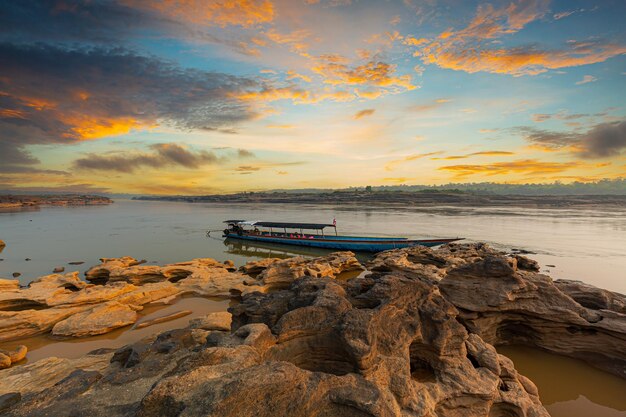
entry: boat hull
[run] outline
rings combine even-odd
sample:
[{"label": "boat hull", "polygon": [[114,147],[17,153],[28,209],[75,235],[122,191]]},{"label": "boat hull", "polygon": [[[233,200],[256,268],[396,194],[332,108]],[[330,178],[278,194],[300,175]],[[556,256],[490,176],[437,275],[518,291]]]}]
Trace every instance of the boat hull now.
[{"label": "boat hull", "polygon": [[360,238],[358,241],[353,239],[357,237],[349,237],[341,236],[337,237],[319,238],[307,239],[309,238],[296,238],[271,236],[247,235],[248,234],[239,235],[235,233],[229,233],[224,236],[233,239],[302,246],[329,249],[370,252],[378,252],[393,249],[397,249],[415,246],[425,246],[430,247],[437,246],[459,240],[459,239],[410,240],[406,239],[395,240],[376,238]]}]

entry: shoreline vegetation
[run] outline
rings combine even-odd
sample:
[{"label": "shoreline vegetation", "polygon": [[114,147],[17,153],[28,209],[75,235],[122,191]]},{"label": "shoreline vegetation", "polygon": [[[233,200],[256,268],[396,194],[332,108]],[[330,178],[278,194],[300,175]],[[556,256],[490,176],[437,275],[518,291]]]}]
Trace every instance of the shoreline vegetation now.
[{"label": "shoreline vegetation", "polygon": [[[521,255],[498,251],[482,243],[445,245],[437,249],[414,247],[383,252],[363,264],[350,252],[338,252],[315,258],[268,258],[249,262],[237,269],[232,262],[205,258],[161,266],[145,264],[130,257],[104,259],[85,273],[85,282],[75,273],[46,275],[23,287],[16,280],[0,280],[0,342],[13,344],[11,351],[0,352],[14,365],[0,371],[0,411],[13,416],[66,415],[66,410],[79,409],[90,416],[159,415],[248,415],[251,409],[257,416],[360,415],[394,416],[401,414],[452,416],[523,415],[548,416],[535,383],[517,371],[512,361],[497,351],[499,345],[523,345],[584,361],[601,370],[626,379],[626,296],[578,281],[554,280],[539,272],[538,263]],[[189,295],[230,300],[229,309],[190,319],[188,327],[166,330],[116,349],[97,349],[78,359],[47,358],[31,363],[19,364],[27,347],[15,344],[37,334],[76,339],[137,325],[140,310]],[[153,321],[160,323],[190,314],[181,310]]]},{"label": "shoreline vegetation", "polygon": [[42,195],[0,194],[0,209],[4,209],[37,208],[43,206],[78,206],[105,205],[113,203],[113,200],[107,197],[96,195],[62,194]]},{"label": "shoreline vegetation", "polygon": [[353,206],[361,204],[386,206],[411,207],[456,206],[469,208],[478,207],[503,207],[552,208],[572,208],[597,206],[622,207],[626,204],[626,195],[524,195],[502,194],[484,194],[454,190],[439,191],[435,190],[411,191],[372,191],[360,189],[317,192],[246,192],[230,194],[201,195],[197,196],[137,196],[133,200],[199,203],[247,203],[290,204],[320,204]]}]

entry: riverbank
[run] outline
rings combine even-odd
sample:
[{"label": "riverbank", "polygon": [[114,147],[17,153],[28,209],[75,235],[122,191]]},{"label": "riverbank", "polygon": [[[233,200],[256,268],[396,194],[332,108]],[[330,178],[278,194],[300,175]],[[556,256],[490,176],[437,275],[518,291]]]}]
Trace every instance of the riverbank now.
[{"label": "riverbank", "polygon": [[253,192],[217,195],[191,196],[141,196],[133,199],[147,201],[170,201],[194,203],[260,203],[283,204],[323,204],[349,206],[393,206],[410,207],[415,206],[428,207],[437,206],[482,207],[564,208],[623,207],[626,203],[626,195],[537,195],[539,196],[482,194],[466,192],[434,191],[430,190],[413,192],[401,191],[369,191],[339,191],[310,193],[286,192]]},{"label": "riverbank", "polygon": [[92,195],[81,195],[69,194],[67,195],[0,195],[0,210],[5,209],[37,208],[43,206],[82,206],[103,205],[112,204],[114,201],[107,197]]},{"label": "riverbank", "polygon": [[[26,289],[5,281],[0,304],[0,335],[5,341],[51,332],[63,337],[84,336],[87,329],[101,333],[146,321],[133,315],[152,304],[184,295],[218,296],[230,301],[229,314],[211,313],[181,329],[150,336],[115,350],[100,349],[78,359],[46,359],[0,371],[0,393],[11,404],[11,415],[51,414],[79,407],[91,415],[162,414],[173,405],[191,415],[248,415],[252,409],[255,415],[305,415],[322,410],[333,415],[396,415],[401,412],[447,416],[463,411],[465,415],[547,415],[536,386],[493,346],[520,344],[583,360],[604,371],[626,378],[626,309],[624,296],[573,281],[553,280],[539,273],[537,263],[520,255],[502,253],[482,244],[445,246],[436,250],[421,247],[385,252],[362,265],[351,253],[338,253],[313,259],[295,258],[252,261],[237,269],[229,262],[198,260],[162,266],[142,264],[132,258],[106,259],[88,270],[86,278],[91,284],[77,282],[74,274],[45,276]],[[98,309],[115,305],[114,314],[99,314]],[[40,318],[38,326],[28,325],[33,314]],[[169,314],[182,321],[176,307]],[[55,398],[59,392],[66,392],[62,399]]]}]

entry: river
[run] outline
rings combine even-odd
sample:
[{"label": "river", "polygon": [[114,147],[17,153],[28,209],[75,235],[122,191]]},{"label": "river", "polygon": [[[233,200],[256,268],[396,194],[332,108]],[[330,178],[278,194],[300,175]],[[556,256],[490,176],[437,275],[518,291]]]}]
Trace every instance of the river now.
[{"label": "river", "polygon": [[[321,255],[325,251],[301,251],[288,247],[259,247],[233,242],[224,242],[219,231],[224,228],[222,221],[231,218],[272,221],[299,221],[329,223],[336,217],[339,234],[386,236],[396,235],[416,238],[463,237],[470,241],[484,241],[499,249],[530,251],[529,256],[540,263],[544,272],[555,278],[574,279],[626,294],[626,208],[541,209],[489,207],[469,208],[449,207],[369,208],[289,204],[212,204],[118,200],[112,205],[86,207],[46,207],[39,209],[0,212],[0,238],[8,244],[0,254],[0,277],[9,278],[18,271],[20,283],[26,284],[37,277],[51,273],[54,267],[61,266],[67,271],[83,272],[103,257],[131,256],[148,262],[161,264],[208,256],[222,261],[231,258],[238,266],[250,260],[268,256]],[[554,417],[603,417],[626,416],[625,381],[592,368],[582,362],[520,347],[504,347],[501,351],[511,357],[520,371],[537,383],[543,402]],[[41,338],[31,341],[31,359],[51,355],[75,356],[96,346],[99,339],[88,339],[71,343],[60,343]],[[196,305],[198,314],[225,308],[223,301],[208,306],[199,299],[180,303]],[[119,331],[105,338],[109,347],[121,346],[131,339],[127,332]],[[191,316],[168,325],[184,324]],[[218,230],[208,238],[206,230]],[[79,266],[68,262],[85,262]]]}]

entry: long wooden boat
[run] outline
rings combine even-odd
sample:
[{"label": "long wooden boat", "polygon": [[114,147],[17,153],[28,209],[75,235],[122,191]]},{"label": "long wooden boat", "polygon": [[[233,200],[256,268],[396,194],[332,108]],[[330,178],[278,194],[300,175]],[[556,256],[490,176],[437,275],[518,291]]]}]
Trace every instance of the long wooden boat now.
[{"label": "long wooden boat", "polygon": [[[371,252],[377,252],[391,249],[404,248],[418,245],[432,247],[460,240],[460,238],[434,239],[426,239],[414,240],[402,237],[380,237],[346,236],[337,234],[336,224],[302,223],[272,222],[237,220],[226,220],[227,227],[223,233],[225,238],[253,241],[331,249]],[[328,235],[323,234],[325,228],[334,228],[334,234]]]}]

